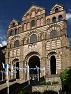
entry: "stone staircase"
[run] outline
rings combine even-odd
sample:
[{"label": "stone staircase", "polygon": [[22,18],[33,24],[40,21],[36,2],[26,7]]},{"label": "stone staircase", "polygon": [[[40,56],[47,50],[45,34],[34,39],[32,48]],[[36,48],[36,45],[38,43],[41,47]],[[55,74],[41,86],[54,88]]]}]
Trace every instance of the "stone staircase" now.
[{"label": "stone staircase", "polygon": [[60,90],[62,90],[62,86],[60,77],[57,75],[46,75],[45,77],[45,81],[46,83],[50,82],[52,84],[48,85],[38,85],[32,86],[32,91],[38,91],[42,92],[46,90],[50,90],[57,91],[58,93],[59,94],[59,89]]}]

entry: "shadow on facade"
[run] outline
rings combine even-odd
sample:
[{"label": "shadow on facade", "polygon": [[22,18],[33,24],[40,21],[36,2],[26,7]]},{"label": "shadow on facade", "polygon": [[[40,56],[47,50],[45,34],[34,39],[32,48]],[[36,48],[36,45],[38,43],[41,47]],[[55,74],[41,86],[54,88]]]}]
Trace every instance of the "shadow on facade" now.
[{"label": "shadow on facade", "polygon": [[[45,78],[44,77],[40,78],[40,81],[37,80],[39,79],[31,80],[30,79],[30,83],[32,84],[28,85],[28,81],[25,82],[21,84],[17,83],[14,84],[9,87],[10,92],[9,90],[10,94],[16,94],[20,92],[21,91],[32,91],[32,86],[36,85],[39,85],[40,82],[41,81],[45,80]],[[6,88],[2,90],[1,89],[0,94],[7,94],[7,88]],[[11,82],[14,81],[13,79]],[[37,84],[37,83],[38,83],[38,84]]]}]

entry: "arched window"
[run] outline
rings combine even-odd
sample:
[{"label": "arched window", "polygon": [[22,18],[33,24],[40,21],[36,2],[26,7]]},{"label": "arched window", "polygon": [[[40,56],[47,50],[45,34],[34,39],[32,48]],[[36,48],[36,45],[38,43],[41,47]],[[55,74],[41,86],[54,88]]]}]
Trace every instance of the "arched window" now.
[{"label": "arched window", "polygon": [[30,38],[30,43],[33,43],[37,42],[37,35],[36,34],[32,34]]},{"label": "arched window", "polygon": [[17,28],[15,31],[15,34],[18,34],[19,33]]},{"label": "arched window", "polygon": [[56,17],[53,17],[52,20],[53,23],[56,22]]},{"label": "arched window", "polygon": [[12,23],[13,28],[15,25],[15,23]]},{"label": "arched window", "polygon": [[35,25],[35,20],[32,20],[31,23],[31,27],[34,27]]},{"label": "arched window", "polygon": [[63,17],[61,16],[63,15],[59,15],[58,20],[61,21]]},{"label": "arched window", "polygon": [[57,7],[55,10],[55,14],[56,13],[59,11]]},{"label": "arched window", "polygon": [[50,61],[50,68],[51,74],[56,74],[56,60],[55,56],[51,56]]},{"label": "arched window", "polygon": [[58,37],[57,36],[57,31],[54,30],[50,32],[50,38]]},{"label": "arched window", "polygon": [[10,32],[10,36],[12,36],[16,34],[14,33],[16,32],[12,31]]},{"label": "arched window", "polygon": [[14,47],[18,47],[19,45],[19,40],[16,40],[14,43]]},{"label": "arched window", "polygon": [[50,24],[50,19],[48,17],[47,22],[47,24]]}]

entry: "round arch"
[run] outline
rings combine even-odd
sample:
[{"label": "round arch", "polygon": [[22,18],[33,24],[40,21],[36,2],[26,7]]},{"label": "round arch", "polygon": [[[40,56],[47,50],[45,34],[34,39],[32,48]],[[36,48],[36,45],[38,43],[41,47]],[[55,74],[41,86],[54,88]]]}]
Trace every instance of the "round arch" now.
[{"label": "round arch", "polygon": [[40,76],[40,70],[37,71],[36,67],[39,67],[40,69],[40,57],[38,52],[31,52],[26,56],[25,61],[26,64],[24,64],[29,66],[29,75],[31,79],[33,79],[37,78],[38,73],[39,71],[39,78]]},{"label": "round arch", "polygon": [[13,66],[13,70],[17,73],[14,73],[13,78],[19,79],[20,76],[19,71],[19,59],[14,59],[12,64]]},{"label": "round arch", "polygon": [[51,75],[57,74],[56,61],[57,53],[53,51],[54,52],[50,52],[47,57],[48,57],[48,60],[49,72],[48,74]]}]

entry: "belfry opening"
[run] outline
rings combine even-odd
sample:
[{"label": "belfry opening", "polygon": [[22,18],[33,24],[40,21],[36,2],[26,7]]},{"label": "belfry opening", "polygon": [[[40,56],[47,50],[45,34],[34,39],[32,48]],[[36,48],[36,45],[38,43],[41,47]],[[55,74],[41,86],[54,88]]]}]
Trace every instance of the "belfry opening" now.
[{"label": "belfry opening", "polygon": [[51,56],[50,61],[50,68],[51,74],[56,74],[56,60],[55,56]]},{"label": "belfry opening", "polygon": [[31,78],[37,78],[38,73],[39,71],[39,78],[40,76],[40,68],[37,72],[37,67],[41,68],[40,67],[40,60],[38,56],[32,56],[29,60],[29,68],[30,68],[29,72],[30,70],[29,74]]}]

